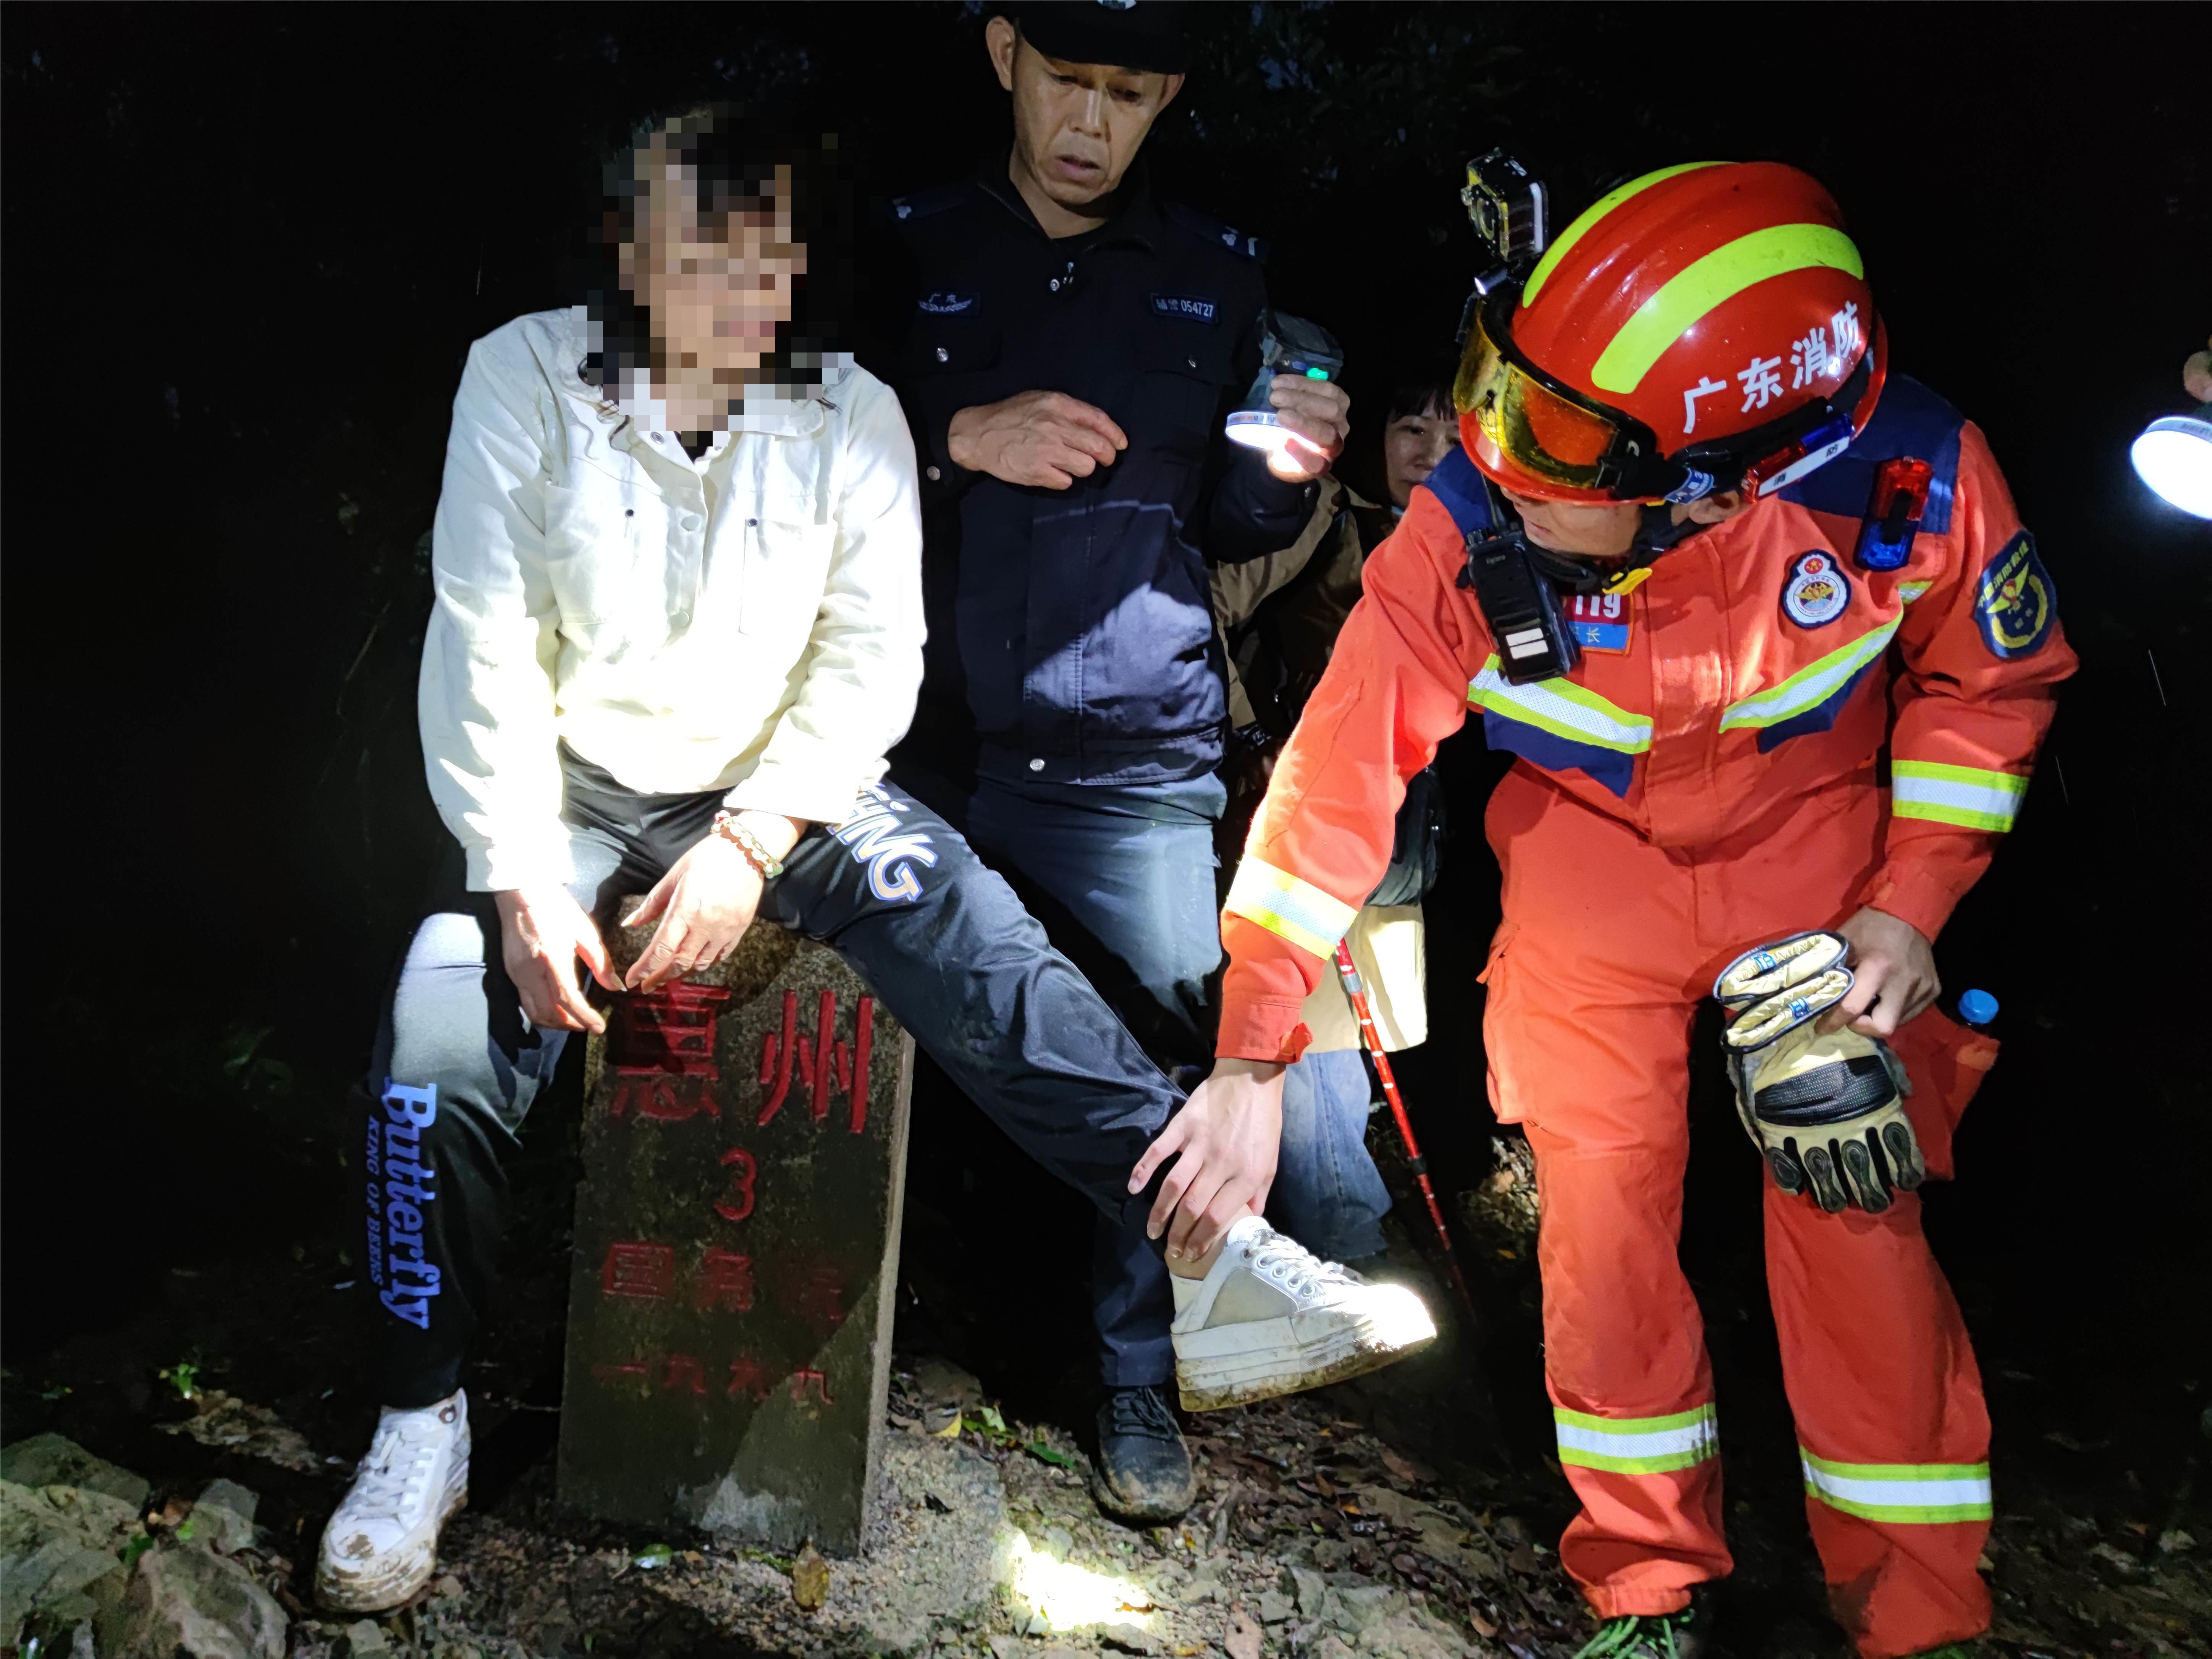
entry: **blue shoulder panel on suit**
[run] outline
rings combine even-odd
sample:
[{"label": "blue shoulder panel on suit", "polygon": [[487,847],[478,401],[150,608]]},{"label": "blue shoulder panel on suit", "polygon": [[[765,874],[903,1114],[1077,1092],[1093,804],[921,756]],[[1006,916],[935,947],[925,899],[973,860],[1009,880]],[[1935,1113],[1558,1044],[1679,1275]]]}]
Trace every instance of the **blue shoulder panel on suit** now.
[{"label": "blue shoulder panel on suit", "polygon": [[1960,453],[1960,435],[1965,417],[1946,401],[1909,376],[1890,375],[1875,411],[1866,429],[1845,453],[1778,493],[1780,498],[1819,512],[1858,520],[1869,512],[1881,462],[1906,457],[1929,463],[1932,471],[1927,501],[1919,520],[1919,530],[1936,535],[1948,533]]},{"label": "blue shoulder panel on suit", "polygon": [[1419,488],[1427,489],[1446,508],[1464,538],[1486,533],[1493,527],[1485,480],[1462,444],[1455,444]]}]

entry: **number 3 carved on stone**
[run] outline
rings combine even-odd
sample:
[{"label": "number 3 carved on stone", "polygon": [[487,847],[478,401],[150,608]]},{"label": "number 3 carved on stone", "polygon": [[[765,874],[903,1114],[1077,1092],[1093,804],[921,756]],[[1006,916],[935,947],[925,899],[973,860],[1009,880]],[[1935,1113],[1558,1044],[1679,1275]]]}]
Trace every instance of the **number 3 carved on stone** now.
[{"label": "number 3 carved on stone", "polygon": [[755,1204],[756,1160],[749,1152],[734,1146],[722,1154],[719,1163],[732,1169],[727,1194],[714,1206],[716,1213],[731,1223],[741,1222],[751,1213]]}]

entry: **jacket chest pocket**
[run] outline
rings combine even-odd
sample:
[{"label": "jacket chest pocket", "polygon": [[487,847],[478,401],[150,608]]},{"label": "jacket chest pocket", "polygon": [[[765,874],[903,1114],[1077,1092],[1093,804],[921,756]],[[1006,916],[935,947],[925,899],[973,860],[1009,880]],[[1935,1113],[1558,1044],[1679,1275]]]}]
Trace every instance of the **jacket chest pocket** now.
[{"label": "jacket chest pocket", "polygon": [[781,639],[800,644],[810,635],[824,597],[837,526],[833,523],[799,522],[759,516],[748,518],[744,526],[744,555],[738,614],[739,633],[764,642]]},{"label": "jacket chest pocket", "polygon": [[566,631],[635,616],[660,604],[669,522],[667,506],[653,490],[608,484],[579,488],[548,483],[543,486],[545,515],[544,550],[548,579]]},{"label": "jacket chest pocket", "polygon": [[1196,325],[1152,325],[1145,328],[1137,355],[1136,427],[1129,434],[1133,443],[1185,454],[1201,453],[1211,440],[1231,377],[1228,346],[1217,330]]}]

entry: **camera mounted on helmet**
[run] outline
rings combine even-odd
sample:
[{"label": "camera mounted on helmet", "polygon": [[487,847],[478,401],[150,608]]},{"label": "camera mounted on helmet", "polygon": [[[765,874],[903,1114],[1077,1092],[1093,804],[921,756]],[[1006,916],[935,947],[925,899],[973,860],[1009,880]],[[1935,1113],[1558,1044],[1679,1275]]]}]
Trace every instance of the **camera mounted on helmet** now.
[{"label": "camera mounted on helmet", "polygon": [[1495,149],[1467,163],[1466,181],[1460,194],[1477,234],[1497,262],[1494,269],[1477,280],[1477,293],[1486,294],[1491,287],[1513,275],[1525,276],[1548,246],[1548,190],[1528,168],[1501,149]]}]

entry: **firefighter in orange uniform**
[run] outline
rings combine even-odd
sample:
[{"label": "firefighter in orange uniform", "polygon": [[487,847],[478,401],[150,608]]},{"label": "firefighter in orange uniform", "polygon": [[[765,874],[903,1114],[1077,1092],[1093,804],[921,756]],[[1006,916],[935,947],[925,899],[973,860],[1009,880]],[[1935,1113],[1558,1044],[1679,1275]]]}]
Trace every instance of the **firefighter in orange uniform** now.
[{"label": "firefighter in orange uniform", "polygon": [[1704,996],[1748,988],[1787,1038],[1736,1060],[1746,1122],[1772,1166],[1765,1215],[1768,1273],[1811,1518],[1836,1614],[1869,1658],[1938,1652],[1987,1628],[1990,1601],[1974,1568],[1990,1516],[1985,1410],[1966,1328],[1920,1230],[1919,1179],[1948,1174],[1951,1128],[1996,1048],[1940,1013],[1930,943],[2016,818],[2057,684],[2073,670],[2049,580],[1980,432],[1927,389],[1887,371],[1887,347],[1857,252],[1821,186],[1784,165],[1709,163],[1662,169],[1613,190],[1536,258],[1524,233],[1480,288],[1456,391],[1462,440],[1366,567],[1365,588],[1256,817],[1223,919],[1230,956],[1212,1103],[1248,1112],[1262,1139],[1281,1070],[1305,1041],[1297,1010],[1387,860],[1402,787],[1473,708],[1518,763],[1492,798],[1486,827],[1504,871],[1504,917],[1486,969],[1489,1096],[1499,1118],[1524,1125],[1539,1167],[1547,1376],[1562,1464],[1583,1505],[1559,1550],[1602,1625],[1589,1654],[1689,1656],[1705,1645],[1711,1614],[1695,1588],[1728,1574],[1713,1393],[1697,1306],[1678,1263],[1690,1026]]}]

